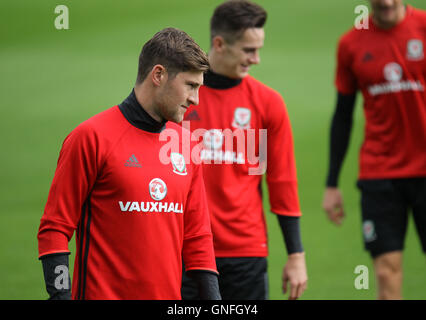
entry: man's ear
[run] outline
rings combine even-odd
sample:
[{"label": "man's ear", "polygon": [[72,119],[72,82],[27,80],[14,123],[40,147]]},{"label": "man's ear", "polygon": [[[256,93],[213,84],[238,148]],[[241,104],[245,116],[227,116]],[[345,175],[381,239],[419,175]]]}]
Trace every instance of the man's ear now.
[{"label": "man's ear", "polygon": [[167,82],[167,71],[165,67],[163,65],[157,64],[152,69],[150,75],[154,86],[161,86],[166,80]]},{"label": "man's ear", "polygon": [[212,39],[212,48],[217,52],[223,52],[225,45],[226,44],[224,38],[222,36],[218,35]]}]

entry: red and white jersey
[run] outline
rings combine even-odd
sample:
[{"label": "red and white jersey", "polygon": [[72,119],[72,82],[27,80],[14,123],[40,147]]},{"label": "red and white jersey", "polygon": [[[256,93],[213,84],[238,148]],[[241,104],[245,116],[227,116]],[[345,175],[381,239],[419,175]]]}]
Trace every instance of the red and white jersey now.
[{"label": "red and white jersey", "polygon": [[364,100],[364,112],[366,119],[364,142],[360,154],[360,179],[381,178],[392,178],[426,176],[426,59],[425,55],[426,35],[426,12],[407,6],[406,16],[402,22],[388,30],[378,28],[370,17],[369,29],[352,29],[341,38],[338,46],[337,61],[336,84],[338,91],[343,94],[351,94],[361,89]]},{"label": "red and white jersey", "polygon": [[203,169],[211,220],[216,257],[248,257],[253,256],[262,257],[267,256],[267,233],[263,207],[262,187],[262,167],[257,160],[266,160],[266,171],[271,211],[279,215],[300,216],[295,160],[291,127],[284,101],[278,93],[250,76],[246,76],[239,84],[226,89],[216,89],[208,85],[208,80],[200,89],[198,106],[191,106],[185,115],[185,120],[189,120],[190,129],[203,145],[200,155],[203,162]]},{"label": "red and white jersey", "polygon": [[[69,251],[68,244],[75,230],[77,250],[73,278],[72,299],[181,299],[182,255],[187,270],[202,269],[216,272],[210,223],[201,166],[185,160],[180,152],[170,153],[163,150],[167,139],[160,139],[161,133],[153,133],[142,130],[130,124],[117,105],[85,121],[70,133],[64,141],[38,234],[39,244],[39,256]],[[177,133],[182,143],[182,127],[169,122],[165,128]],[[169,157],[168,165],[159,159],[160,154]]]}]

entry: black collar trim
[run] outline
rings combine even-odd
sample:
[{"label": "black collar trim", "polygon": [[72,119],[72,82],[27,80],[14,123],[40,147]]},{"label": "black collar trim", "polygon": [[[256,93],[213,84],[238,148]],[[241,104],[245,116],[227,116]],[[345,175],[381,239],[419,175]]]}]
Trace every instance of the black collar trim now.
[{"label": "black collar trim", "polygon": [[228,89],[234,87],[238,85],[242,82],[242,79],[234,79],[215,73],[210,70],[205,73],[204,78],[204,85],[211,88],[216,89]]},{"label": "black collar trim", "polygon": [[149,115],[140,104],[137,100],[135,93],[133,88],[132,91],[128,97],[119,105],[119,108],[125,118],[134,126],[142,130],[147,131],[153,133],[159,133],[164,130],[166,125],[166,121],[162,122],[158,122]]}]

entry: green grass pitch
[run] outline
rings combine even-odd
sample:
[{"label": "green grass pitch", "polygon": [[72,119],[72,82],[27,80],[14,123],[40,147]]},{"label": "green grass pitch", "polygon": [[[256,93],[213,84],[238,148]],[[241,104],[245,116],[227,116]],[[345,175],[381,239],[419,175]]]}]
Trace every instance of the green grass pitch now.
[{"label": "green grass pitch", "polygon": [[[3,0],[0,5],[0,94],[1,98],[0,131],[2,151],[0,162],[0,299],[46,299],[41,263],[37,259],[37,231],[63,139],[78,124],[93,115],[122,101],[129,93],[136,77],[137,59],[142,45],[158,30],[170,26],[186,30],[207,52],[209,48],[208,21],[213,10],[221,1],[169,0],[123,1],[77,0],[51,1],[21,1]],[[354,9],[358,4],[369,5],[367,0],[278,1],[266,0],[260,2],[269,12],[266,33],[265,45],[261,52],[261,64],[252,68],[252,75],[280,92],[286,101],[293,128],[302,212],[302,233],[306,254],[309,282],[303,299],[375,299],[375,284],[372,266],[369,256],[363,249],[360,224],[359,193],[355,186],[358,169],[358,153],[363,133],[362,98],[358,99],[353,136],[340,181],[344,195],[347,217],[342,227],[336,228],[328,222],[321,208],[328,150],[327,144],[330,118],[334,108],[335,90],[333,86],[336,43],[340,35],[352,26],[356,16]],[[412,223],[409,224],[404,257],[404,297],[410,299],[426,299],[426,284],[425,261]],[[281,292],[281,274],[286,258],[284,243],[275,217],[267,212],[270,251],[269,262],[270,299],[286,299]],[[354,270],[357,265],[366,265],[370,271],[369,290],[357,290],[354,286],[355,277]],[[55,30],[55,8],[59,3],[69,7],[69,30]],[[405,1],[419,8],[426,9],[424,0]],[[265,209],[270,210],[266,198]],[[73,239],[69,247],[74,251]]]}]

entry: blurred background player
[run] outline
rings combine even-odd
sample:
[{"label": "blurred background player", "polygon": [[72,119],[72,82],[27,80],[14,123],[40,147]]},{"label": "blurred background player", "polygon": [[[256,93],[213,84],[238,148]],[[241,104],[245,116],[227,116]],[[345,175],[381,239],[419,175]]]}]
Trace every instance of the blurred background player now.
[{"label": "blurred background player", "polygon": [[[283,291],[292,299],[299,298],[306,288],[307,280],[304,252],[301,240],[299,222],[300,212],[291,126],[283,99],[278,93],[248,75],[250,66],[260,62],[259,52],[264,42],[264,25],[268,14],[259,5],[246,1],[227,1],[216,8],[211,19],[211,49],[209,53],[210,71],[205,75],[204,85],[200,90],[200,102],[198,107],[191,107],[185,115],[185,120],[189,120],[191,130],[206,129],[203,139],[204,148],[201,155],[212,226],[217,267],[219,272],[219,286],[223,299],[268,299],[267,259],[268,252],[266,226],[262,201],[262,172],[250,174],[261,163],[249,164],[249,149],[253,146],[258,154],[265,148],[267,181],[272,212],[276,214],[283,232],[288,253],[288,259],[283,271]],[[182,291],[182,299],[195,299],[197,295],[196,285],[184,275]],[[267,146],[261,145],[259,135],[261,129],[267,129]],[[248,131],[256,132],[256,141],[250,141]],[[244,149],[240,153],[241,139]],[[226,142],[231,134],[231,143]]]},{"label": "blurred background player", "polygon": [[[71,288],[68,273],[68,243],[76,229],[76,254],[72,288],[72,299],[181,299],[182,254],[188,272],[200,286],[200,299],[220,299],[209,217],[201,167],[192,163],[183,163],[182,173],[176,174],[172,163],[165,165],[159,158],[160,150],[164,144],[159,138],[163,129],[176,130],[182,143],[182,128],[172,122],[180,123],[189,104],[198,104],[198,91],[203,82],[203,72],[208,69],[208,57],[185,32],[170,27],[159,32],[145,44],[140,55],[137,82],[129,97],[118,106],[113,107],[83,122],[67,136],[62,147],[48,199],[38,232],[39,256],[42,262],[47,291],[51,299],[71,299]],[[183,158],[175,155],[176,161],[182,164]]]},{"label": "blurred background player", "polygon": [[336,109],[331,123],[330,156],[327,184],[322,205],[330,220],[339,226],[345,216],[341,191],[337,188],[340,169],[349,143],[356,92],[361,90],[364,100],[364,114],[366,118],[364,142],[360,151],[360,168],[358,186],[361,191],[361,202],[364,242],[373,259],[377,282],[379,299],[402,299],[402,254],[407,226],[408,210],[412,210],[413,216],[423,250],[426,251],[426,98],[425,90],[426,64],[424,49],[426,36],[426,12],[404,5],[403,0],[370,0],[372,13],[368,29],[352,29],[341,38],[338,46],[336,84],[338,93]]}]

